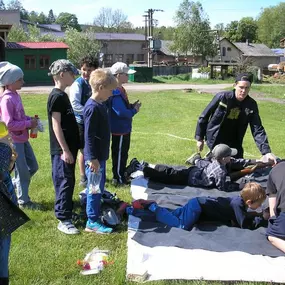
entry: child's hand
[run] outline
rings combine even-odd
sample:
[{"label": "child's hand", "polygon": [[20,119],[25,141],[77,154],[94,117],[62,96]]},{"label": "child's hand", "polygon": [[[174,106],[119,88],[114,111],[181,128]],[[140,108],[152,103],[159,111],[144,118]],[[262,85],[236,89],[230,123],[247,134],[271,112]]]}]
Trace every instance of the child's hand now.
[{"label": "child's hand", "polygon": [[91,160],[89,163],[89,166],[92,172],[98,173],[100,168],[100,164],[98,160],[98,159],[93,160],[95,159]]},{"label": "child's hand", "polygon": [[67,151],[63,151],[63,154],[61,155],[61,159],[65,161],[65,162],[69,164],[73,164],[74,162],[74,158],[70,151],[69,150]]},{"label": "child's hand", "polygon": [[36,128],[38,124],[38,120],[36,118],[32,118],[31,121],[31,129]]}]

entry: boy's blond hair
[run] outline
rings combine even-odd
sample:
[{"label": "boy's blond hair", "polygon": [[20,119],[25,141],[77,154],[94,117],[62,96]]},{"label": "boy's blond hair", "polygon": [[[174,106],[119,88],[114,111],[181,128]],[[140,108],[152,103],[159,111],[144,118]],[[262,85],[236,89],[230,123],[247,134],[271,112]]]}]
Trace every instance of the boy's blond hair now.
[{"label": "boy's blond hair", "polygon": [[259,184],[255,182],[250,182],[246,184],[241,192],[241,196],[245,202],[249,200],[252,202],[250,203],[258,202],[262,203],[266,198],[266,193],[262,186]]},{"label": "boy's blond hair", "polygon": [[117,87],[118,83],[116,78],[111,72],[100,68],[100,69],[95,70],[91,73],[89,81],[90,84],[92,89],[92,93],[94,93],[98,91],[100,86],[101,86],[105,87],[103,88],[110,87],[110,89],[114,89]]}]

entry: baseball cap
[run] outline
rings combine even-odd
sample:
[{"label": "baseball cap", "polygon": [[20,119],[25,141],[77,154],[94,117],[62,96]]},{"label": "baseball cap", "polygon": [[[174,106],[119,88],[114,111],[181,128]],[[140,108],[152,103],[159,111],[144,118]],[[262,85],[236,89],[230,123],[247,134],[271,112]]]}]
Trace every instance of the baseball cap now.
[{"label": "baseball cap", "polygon": [[54,61],[49,68],[50,72],[47,74],[50,76],[56,75],[61,72],[71,72],[75,75],[78,75],[79,73],[79,72],[75,66],[68,60],[64,59],[61,59]]},{"label": "baseball cap", "polygon": [[213,156],[218,159],[230,156],[235,156],[237,153],[237,149],[233,148],[230,148],[228,145],[224,144],[217,144],[212,151]]},{"label": "baseball cap", "polygon": [[253,78],[252,74],[248,73],[240,73],[239,75],[238,73],[235,79],[235,82],[242,81],[248,81],[248,82],[252,83],[253,79]]},{"label": "baseball cap", "polygon": [[18,80],[24,77],[24,74],[21,68],[9,62],[5,61],[1,62],[0,63],[0,86],[6,86],[10,84],[12,84]]},{"label": "baseball cap", "polygon": [[110,70],[113,75],[123,73],[128,74],[132,74],[136,73],[136,71],[131,69],[130,70],[128,66],[126,66],[128,65],[122,62],[117,62],[111,66]]}]

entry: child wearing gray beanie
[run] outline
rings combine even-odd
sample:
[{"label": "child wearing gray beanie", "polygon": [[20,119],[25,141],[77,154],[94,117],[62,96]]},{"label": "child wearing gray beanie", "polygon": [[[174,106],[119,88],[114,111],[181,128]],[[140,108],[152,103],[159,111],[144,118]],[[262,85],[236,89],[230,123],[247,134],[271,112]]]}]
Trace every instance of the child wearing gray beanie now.
[{"label": "child wearing gray beanie", "polygon": [[38,171],[38,164],[32,148],[29,142],[29,130],[37,127],[37,119],[27,116],[26,116],[20,95],[16,91],[20,90],[24,83],[23,78],[24,74],[21,68],[8,62],[0,62],[0,85],[5,89],[4,93],[0,96],[0,115],[1,119],[6,125],[18,155],[15,165],[15,180],[17,192],[18,202],[20,208],[39,209],[39,205],[31,201],[29,195],[29,188],[31,177]]}]

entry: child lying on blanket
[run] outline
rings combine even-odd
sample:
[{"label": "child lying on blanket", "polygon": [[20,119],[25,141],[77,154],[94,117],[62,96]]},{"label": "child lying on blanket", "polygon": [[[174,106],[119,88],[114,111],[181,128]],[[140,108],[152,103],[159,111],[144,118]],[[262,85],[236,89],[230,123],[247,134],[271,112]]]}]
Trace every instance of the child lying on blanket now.
[{"label": "child lying on blanket", "polygon": [[266,234],[270,242],[276,247],[285,253],[285,174],[285,162],[283,161],[275,166],[270,173],[267,184],[267,188],[266,192],[269,197],[269,205],[270,217]]},{"label": "child lying on blanket", "polygon": [[[232,180],[236,179],[253,172],[257,168],[264,167],[268,165],[257,160],[241,159],[235,159],[231,157],[238,153],[236,149],[231,148],[227,145],[223,144],[218,144],[212,151],[212,157],[209,159],[203,159],[199,158],[195,159],[195,165],[191,166],[187,169],[178,169],[165,165],[158,164],[153,168],[146,164],[141,165],[141,169],[143,172],[145,177],[150,178],[150,180],[167,184],[182,185],[217,188],[222,191],[239,191],[239,184],[226,183],[226,177],[228,173],[227,168],[238,170],[229,174]],[[135,159],[133,159],[130,165],[127,169],[127,175],[139,169],[141,164]],[[243,169],[251,165],[252,167]]]},{"label": "child lying on blanket", "polygon": [[125,212],[132,215],[143,218],[147,217],[172,227],[175,227],[190,231],[198,220],[220,222],[229,226],[234,226],[247,229],[254,229],[267,224],[267,222],[264,217],[250,215],[246,212],[248,208],[255,210],[263,203],[266,197],[265,191],[258,183],[252,182],[248,182],[238,196],[230,197],[197,197],[189,200],[187,204],[172,211],[160,206],[154,201],[142,200],[142,199],[134,201],[131,206],[125,203],[118,211],[119,215]]}]

